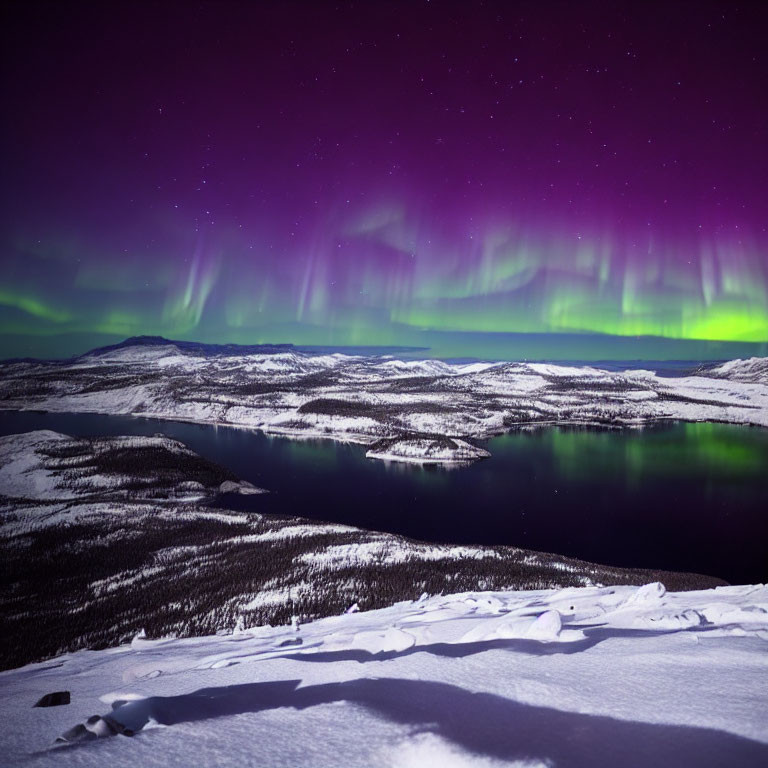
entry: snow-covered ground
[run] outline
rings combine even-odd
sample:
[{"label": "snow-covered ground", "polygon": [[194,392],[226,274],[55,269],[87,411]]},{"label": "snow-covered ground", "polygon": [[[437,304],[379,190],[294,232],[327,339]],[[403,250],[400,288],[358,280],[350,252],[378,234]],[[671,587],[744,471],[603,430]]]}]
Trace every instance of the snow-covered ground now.
[{"label": "snow-covered ground", "polygon": [[[482,458],[485,452],[470,443],[474,439],[482,439],[523,426],[554,423],[635,426],[660,420],[715,421],[768,426],[768,362],[762,358],[733,361],[686,377],[668,378],[646,370],[608,371],[591,367],[530,363],[478,363],[453,365],[434,360],[399,361],[390,358],[343,355],[311,355],[289,350],[216,354],[162,340],[129,340],[116,348],[93,352],[69,363],[8,362],[0,365],[0,400],[3,408],[141,415],[184,421],[228,424],[294,437],[321,437],[368,444],[370,457],[404,461],[457,462]],[[460,451],[440,449],[439,438],[465,441]],[[390,439],[396,450],[382,451],[375,443]]]},{"label": "snow-covered ground", "polygon": [[[462,766],[724,766],[764,766],[768,764],[768,587],[746,586],[670,594],[658,583],[642,587],[580,588],[534,592],[468,593],[422,599],[364,613],[351,612],[298,627],[261,628],[205,638],[150,640],[137,637],[131,644],[110,650],[84,651],[0,674],[0,738],[3,764],[38,766],[307,766],[455,768]],[[64,707],[32,708],[43,695],[68,690],[72,702]]]},{"label": "snow-covered ground", "polygon": [[[199,501],[218,492],[227,493],[254,494],[265,492],[244,481],[240,481],[225,469],[202,459],[178,441],[162,436],[130,436],[87,438],[75,438],[48,430],[37,431],[0,437],[0,507],[14,500],[29,502],[66,502],[99,499],[145,499],[187,501]],[[5,533],[13,521],[0,520],[0,529]]]}]

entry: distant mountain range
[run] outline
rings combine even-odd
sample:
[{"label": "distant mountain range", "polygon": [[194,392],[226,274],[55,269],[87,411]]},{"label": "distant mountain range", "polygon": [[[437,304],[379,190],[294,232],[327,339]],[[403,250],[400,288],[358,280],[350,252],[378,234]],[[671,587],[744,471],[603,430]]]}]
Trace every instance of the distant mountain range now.
[{"label": "distant mountain range", "polygon": [[193,341],[170,340],[160,336],[153,336],[143,335],[128,338],[120,343],[96,348],[80,356],[76,359],[98,356],[117,350],[128,348],[141,347],[174,346],[180,351],[201,356],[228,356],[258,354],[273,354],[294,349],[294,344],[266,344],[250,345],[228,344],[211,344]]}]

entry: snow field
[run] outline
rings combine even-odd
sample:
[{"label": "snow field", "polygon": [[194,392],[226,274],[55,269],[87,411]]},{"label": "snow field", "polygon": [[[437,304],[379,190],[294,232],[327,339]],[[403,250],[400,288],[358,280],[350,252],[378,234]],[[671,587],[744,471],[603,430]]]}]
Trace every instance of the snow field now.
[{"label": "snow field", "polygon": [[[266,627],[206,638],[149,640],[139,637],[129,646],[102,651],[85,651],[2,673],[1,734],[11,765],[215,765],[314,766],[580,766],[765,765],[768,754],[768,588],[762,586],[725,587],[697,592],[669,593],[656,584],[644,587],[584,588],[531,592],[473,593],[427,598],[365,613],[350,613],[298,627]],[[29,709],[40,696],[54,690],[71,690],[72,705],[47,709]],[[696,615],[701,620],[678,622],[678,617]]]}]

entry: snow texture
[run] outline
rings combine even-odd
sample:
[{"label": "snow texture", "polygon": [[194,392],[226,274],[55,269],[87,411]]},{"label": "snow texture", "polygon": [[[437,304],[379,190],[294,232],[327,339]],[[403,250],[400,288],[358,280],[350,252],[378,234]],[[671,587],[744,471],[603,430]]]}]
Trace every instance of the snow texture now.
[{"label": "snow texture", "polygon": [[[532,592],[466,593],[407,601],[381,610],[346,614],[292,627],[264,627],[203,638],[149,640],[141,636],[120,648],[75,653],[0,674],[0,736],[5,764],[35,766],[212,766],[217,765],[394,767],[527,766],[765,766],[768,762],[768,588],[760,586],[725,587],[697,592],[669,593],[658,583],[643,587],[581,588]],[[71,705],[35,710],[31,706],[48,692],[71,691]]]}]

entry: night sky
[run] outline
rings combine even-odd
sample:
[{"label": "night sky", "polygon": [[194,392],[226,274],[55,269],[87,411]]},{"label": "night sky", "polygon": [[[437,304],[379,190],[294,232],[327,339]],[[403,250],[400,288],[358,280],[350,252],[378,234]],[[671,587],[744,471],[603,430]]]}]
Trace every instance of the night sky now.
[{"label": "night sky", "polygon": [[768,338],[768,135],[766,44],[768,3],[531,2],[513,3],[225,3],[6,3],[2,23],[2,189],[0,309],[0,356],[34,353],[56,356],[141,333],[220,342],[431,346],[437,355],[494,355],[525,338],[525,355],[629,357],[638,349],[646,356],[765,351]]}]

